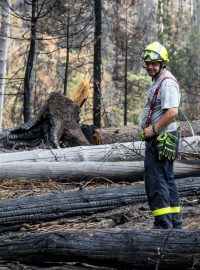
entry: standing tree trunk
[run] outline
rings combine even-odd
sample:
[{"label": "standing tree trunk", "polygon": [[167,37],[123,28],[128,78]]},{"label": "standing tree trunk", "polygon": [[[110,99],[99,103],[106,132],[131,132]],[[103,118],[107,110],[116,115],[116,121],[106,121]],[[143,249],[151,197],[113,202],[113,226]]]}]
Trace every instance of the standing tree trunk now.
[{"label": "standing tree trunk", "polygon": [[94,74],[94,85],[93,106],[93,122],[95,126],[100,127],[101,127],[101,13],[102,5],[101,0],[96,0],[94,1],[95,19],[95,29],[94,36],[95,40],[94,45],[94,68],[93,66]]},{"label": "standing tree trunk", "polygon": [[0,67],[0,130],[2,129],[3,111],[4,94],[5,90],[5,79],[7,63],[8,42],[9,30],[9,18],[10,18],[9,14],[10,4],[11,6],[10,0],[8,0],[6,5],[2,0],[2,6],[1,15],[2,19],[0,31],[0,58],[1,62]]},{"label": "standing tree trunk", "polygon": [[126,18],[125,25],[126,29],[125,38],[125,65],[124,69],[125,67],[124,80],[124,126],[127,126],[127,110],[128,106],[127,95],[128,91],[127,84],[128,66],[128,34],[127,30],[128,32],[128,27],[127,23],[128,25],[127,10],[127,6],[126,9]]},{"label": "standing tree trunk", "polygon": [[69,31],[70,17],[70,13],[69,15],[70,10],[68,8],[67,13],[67,25],[66,29],[67,27],[66,46],[66,55],[65,70],[64,85],[64,91],[63,93],[66,97],[67,93],[67,87],[68,79],[69,63],[69,47],[70,49],[69,44]]},{"label": "standing tree trunk", "polygon": [[36,34],[36,24],[37,20],[36,13],[36,6],[37,0],[32,0],[32,7],[31,26],[30,46],[30,49],[28,55],[27,63],[26,68],[24,80],[24,122],[27,122],[31,117],[31,90],[30,86],[31,76],[33,65],[35,52]]}]

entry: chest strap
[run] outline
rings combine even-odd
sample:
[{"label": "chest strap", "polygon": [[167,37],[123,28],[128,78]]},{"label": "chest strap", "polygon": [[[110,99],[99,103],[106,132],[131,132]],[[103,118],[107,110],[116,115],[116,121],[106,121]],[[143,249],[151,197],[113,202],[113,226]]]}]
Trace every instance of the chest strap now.
[{"label": "chest strap", "polygon": [[147,121],[146,119],[145,127],[148,127],[151,123],[151,119],[154,109],[156,102],[157,96],[163,81],[167,79],[170,79],[174,81],[178,84],[177,80],[171,77],[164,77],[159,84],[155,90],[154,93],[150,106],[149,112],[147,116]]}]

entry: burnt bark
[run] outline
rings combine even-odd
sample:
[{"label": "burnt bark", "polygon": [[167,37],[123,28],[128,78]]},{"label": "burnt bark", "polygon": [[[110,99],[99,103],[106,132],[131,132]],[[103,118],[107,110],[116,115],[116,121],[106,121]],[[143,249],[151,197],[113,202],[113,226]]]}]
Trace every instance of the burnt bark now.
[{"label": "burnt bark", "polygon": [[[139,136],[142,131],[141,127],[140,126],[136,126],[130,127],[122,126],[124,127],[120,127],[100,128],[96,128],[94,131],[94,137],[96,144],[111,144],[113,143],[137,141],[140,140]],[[190,123],[186,121],[181,121],[180,123],[181,137],[186,137],[193,136],[193,131],[196,136],[200,134],[199,129],[200,131],[200,120],[195,120]]]},{"label": "burnt bark", "polygon": [[[106,188],[107,189],[84,190],[69,192],[57,193],[40,196],[30,196],[9,200],[0,200],[0,232],[19,230],[20,224],[28,223],[32,224],[64,218],[68,218],[76,216],[91,215],[95,213],[108,211],[120,207],[148,201],[147,200],[143,183],[135,183],[134,185]],[[195,178],[188,178],[177,181],[179,192],[181,197],[192,196],[196,196],[200,194],[200,184],[199,177]]]},{"label": "burnt bark", "polygon": [[38,146],[42,148],[53,148],[74,146],[81,145],[88,145],[90,144],[82,132],[79,124],[79,120],[80,108],[72,101],[58,92],[53,92],[50,96],[35,120],[31,120],[27,122],[19,128],[11,129],[4,130],[0,135],[0,143],[2,147],[7,148],[25,148],[29,147],[32,148]]},{"label": "burnt bark", "polygon": [[99,230],[93,231],[89,230],[77,231],[52,232],[44,233],[37,233],[5,235],[1,236],[0,247],[0,257],[3,259],[28,263],[54,262],[78,262],[94,264],[95,265],[116,267],[118,269],[133,269],[133,267],[140,269],[170,269],[185,270],[191,268],[199,269],[200,264],[199,260],[200,254],[200,230],[194,230],[190,231],[184,230],[117,230],[113,229],[111,230]]},{"label": "burnt bark", "polygon": [[94,130],[94,134],[93,136],[96,143],[97,144],[110,144],[118,142],[118,143],[127,142],[140,141],[139,136],[142,131],[142,130],[139,126],[131,127],[127,127],[123,126],[125,127],[120,127],[118,128],[114,127],[98,129],[97,128]]},{"label": "burnt bark", "polygon": [[114,268],[100,267],[97,268],[97,266],[89,264],[83,264],[83,265],[79,263],[73,263],[73,266],[70,266],[70,263],[64,263],[66,262],[58,263],[60,262],[55,262],[49,263],[51,262],[43,263],[39,264],[41,265],[28,265],[20,263],[17,261],[13,262],[9,262],[6,261],[3,263],[0,262],[0,269],[5,270],[11,269],[14,270],[115,270]]},{"label": "burnt bark", "polygon": [[95,39],[94,44],[94,50],[93,71],[94,75],[93,84],[94,89],[93,100],[93,121],[94,125],[100,128],[101,126],[101,61],[101,22],[102,18],[101,14],[102,10],[102,1],[100,0],[94,0],[95,25],[94,38]]},{"label": "burnt bark", "polygon": [[30,86],[31,76],[33,65],[35,52],[36,36],[36,27],[38,17],[37,19],[36,15],[36,5],[37,1],[35,0],[33,0],[31,5],[32,7],[31,25],[30,42],[30,47],[28,55],[24,80],[24,108],[23,112],[24,116],[24,122],[26,122],[30,120],[31,116],[31,91]]}]

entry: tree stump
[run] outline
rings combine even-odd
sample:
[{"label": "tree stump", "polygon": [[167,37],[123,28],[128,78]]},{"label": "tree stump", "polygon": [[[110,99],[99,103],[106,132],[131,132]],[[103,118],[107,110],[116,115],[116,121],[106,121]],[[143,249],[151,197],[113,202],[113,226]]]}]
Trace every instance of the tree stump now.
[{"label": "tree stump", "polygon": [[53,148],[74,146],[83,145],[88,145],[90,144],[86,138],[83,134],[80,127],[79,122],[80,107],[76,105],[73,101],[64,96],[58,92],[52,92],[50,96],[41,110],[35,120],[31,120],[27,122],[18,128],[4,130],[0,135],[0,145],[5,148],[19,148],[34,147],[39,146],[43,148]]}]

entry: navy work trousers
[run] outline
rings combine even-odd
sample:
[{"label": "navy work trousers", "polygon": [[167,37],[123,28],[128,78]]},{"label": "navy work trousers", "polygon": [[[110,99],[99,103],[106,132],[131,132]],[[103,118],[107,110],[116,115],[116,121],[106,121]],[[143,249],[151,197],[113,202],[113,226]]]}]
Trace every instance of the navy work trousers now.
[{"label": "navy work trousers", "polygon": [[[156,137],[151,137],[153,138],[148,139],[146,143],[145,159],[144,163],[145,171],[145,187],[148,200],[149,206],[153,214],[155,219],[154,224],[154,228],[161,228],[165,229],[176,228],[181,228],[182,224],[180,213],[180,204],[178,190],[175,182],[173,168],[173,161],[168,159],[160,160],[158,158],[158,152],[156,146]],[[174,209],[179,208],[179,211],[169,211],[169,209]],[[166,213],[163,214],[162,211],[165,212],[166,209]],[[178,150],[178,144],[177,147]]]}]

